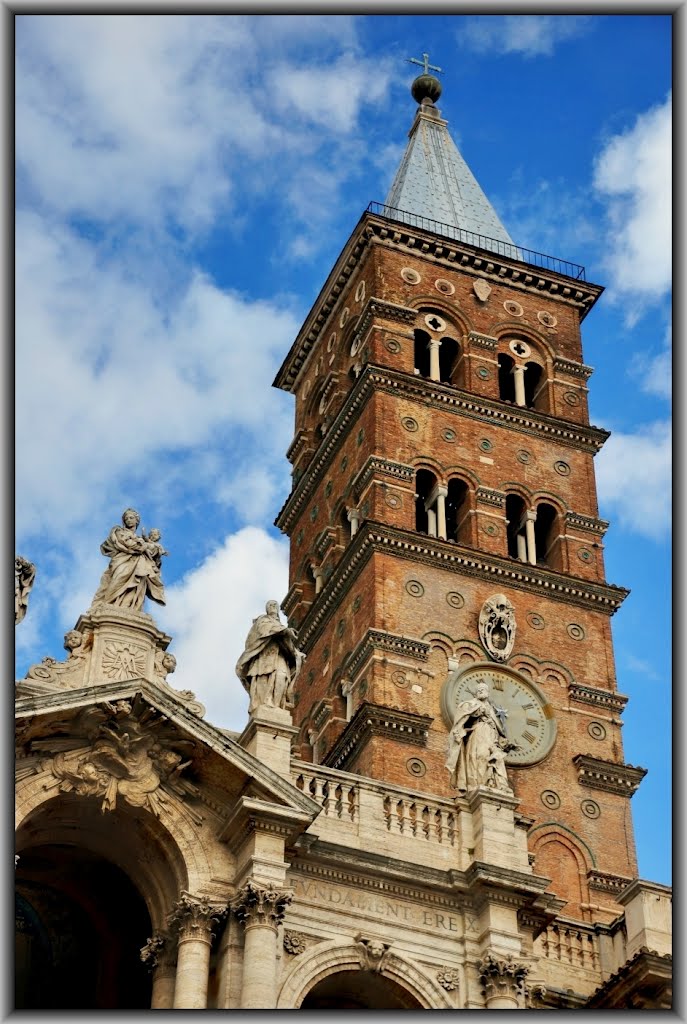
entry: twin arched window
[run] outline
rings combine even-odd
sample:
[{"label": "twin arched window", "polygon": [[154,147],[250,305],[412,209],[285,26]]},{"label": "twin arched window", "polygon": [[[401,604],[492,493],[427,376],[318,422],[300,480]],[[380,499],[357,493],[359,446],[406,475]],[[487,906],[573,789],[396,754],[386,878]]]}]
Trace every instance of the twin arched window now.
[{"label": "twin arched window", "polygon": [[415,517],[417,531],[446,540],[452,540],[460,543],[466,541],[469,512],[469,496],[468,485],[459,478],[451,478],[446,485],[439,484],[436,475],[427,469],[418,469],[416,477]]}]

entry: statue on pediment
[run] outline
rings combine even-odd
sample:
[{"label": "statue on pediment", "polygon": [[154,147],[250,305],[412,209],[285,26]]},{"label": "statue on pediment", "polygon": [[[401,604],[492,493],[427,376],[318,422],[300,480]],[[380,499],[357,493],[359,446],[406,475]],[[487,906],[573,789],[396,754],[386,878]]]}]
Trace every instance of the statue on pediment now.
[{"label": "statue on pediment", "polygon": [[28,604],[28,598],[35,578],[36,568],[34,564],[20,556],[15,556],[15,625],[22,621],[26,615]]},{"label": "statue on pediment", "polygon": [[293,687],[306,655],[296,647],[296,631],[282,623],[279,617],[279,605],[277,601],[267,601],[265,613],[254,620],[247,637],[245,648],[236,665],[236,673],[250,696],[249,714],[263,707],[286,709],[292,706]]},{"label": "statue on pediment", "polygon": [[146,534],[137,534],[140,518],[136,510],[129,508],[122,514],[122,526],[115,525],[100,547],[101,553],[110,558],[110,563],[105,571],[93,600],[93,605],[101,603],[140,612],[146,596],[160,604],[165,605],[164,589],[161,577],[161,558],[168,553],[160,543],[160,531],[155,529]]}]

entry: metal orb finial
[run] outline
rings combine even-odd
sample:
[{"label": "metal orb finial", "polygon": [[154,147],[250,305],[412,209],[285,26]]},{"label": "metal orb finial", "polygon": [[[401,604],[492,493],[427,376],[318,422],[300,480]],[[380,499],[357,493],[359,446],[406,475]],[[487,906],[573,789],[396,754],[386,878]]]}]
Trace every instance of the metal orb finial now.
[{"label": "metal orb finial", "polygon": [[429,55],[424,52],[422,61],[409,57],[408,62],[416,64],[423,67],[423,73],[414,80],[411,86],[411,93],[418,104],[422,104],[423,100],[428,99],[433,103],[438,100],[442,92],[442,87],[440,81],[429,71],[441,72],[442,68],[429,64]]}]

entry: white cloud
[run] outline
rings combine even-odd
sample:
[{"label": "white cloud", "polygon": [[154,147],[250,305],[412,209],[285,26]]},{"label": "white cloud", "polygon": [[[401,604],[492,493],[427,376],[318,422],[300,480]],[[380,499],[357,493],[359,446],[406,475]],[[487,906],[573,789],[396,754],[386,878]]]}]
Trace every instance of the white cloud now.
[{"label": "white cloud", "polygon": [[243,204],[279,183],[274,197],[284,200],[284,181],[299,179],[312,155],[322,146],[329,147],[329,165],[339,182],[356,170],[330,148],[354,129],[363,107],[376,103],[388,87],[392,73],[390,61],[374,62],[356,55],[355,18],[188,15],[92,15],[19,16],[17,37],[16,144],[19,189],[61,216],[80,216],[111,225],[120,232],[133,222],[157,227],[172,222],[191,232],[208,229],[220,211],[232,211],[234,190]]},{"label": "white cloud", "polygon": [[[242,469],[236,457],[222,459],[221,472],[211,454],[227,428],[243,429],[247,448],[257,446],[269,480],[291,433],[293,412],[269,384],[299,325],[289,312],[264,301],[250,302],[238,294],[220,290],[199,272],[192,274],[171,310],[158,308],[145,285],[128,277],[125,265],[109,266],[98,261],[90,245],[63,227],[46,228],[36,215],[20,214],[17,220],[17,402],[17,519],[19,536],[45,529],[62,537],[94,512],[127,472],[154,477],[165,474],[165,456],[199,449],[193,484],[203,483],[203,457],[210,459],[205,477],[226,488]],[[265,498],[273,486],[255,478],[251,486]]]},{"label": "white cloud", "polygon": [[632,375],[638,379],[641,389],[646,393],[670,401],[672,396],[672,333],[669,326],[665,333],[663,347],[657,352],[639,352],[635,354],[630,367]]},{"label": "white cloud", "polygon": [[247,527],[230,536],[197,568],[188,573],[179,583],[167,588],[167,606],[154,614],[160,625],[175,638],[170,648],[177,658],[177,670],[167,681],[177,689],[192,689],[207,707],[206,719],[219,726],[241,730],[246,723],[248,697],[235,673],[235,664],[244,648],[245,640],[253,618],[263,613],[266,601],[271,599],[282,600],[288,588],[288,544],[255,527]]},{"label": "white cloud", "polygon": [[671,531],[671,423],[667,421],[654,421],[633,433],[614,432],[596,459],[597,483],[602,516],[611,518],[626,529],[654,540],[663,540]]},{"label": "white cloud", "polygon": [[671,246],[672,236],[671,217],[672,103],[670,95],[665,102],[640,115],[629,130],[609,140],[595,162],[593,184],[598,193],[607,203],[608,232],[606,265],[611,276],[610,286],[616,298],[628,303],[630,322],[637,318],[647,300],[653,302],[665,296],[671,288]]},{"label": "white cloud", "polygon": [[478,53],[518,53],[526,57],[551,56],[558,45],[585,32],[590,27],[591,19],[585,16],[524,14],[520,15],[484,15],[467,18],[458,35],[459,42]]}]

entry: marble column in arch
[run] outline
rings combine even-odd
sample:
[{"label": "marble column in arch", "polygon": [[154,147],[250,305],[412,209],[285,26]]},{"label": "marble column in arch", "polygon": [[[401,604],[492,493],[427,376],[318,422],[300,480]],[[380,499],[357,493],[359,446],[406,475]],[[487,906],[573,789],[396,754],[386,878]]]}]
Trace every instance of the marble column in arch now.
[{"label": "marble column in arch", "polygon": [[152,972],[152,986],[151,1009],[171,1009],[174,1004],[174,997],[176,966],[176,944],[169,934],[156,932],[147,942],[140,952],[141,959]]},{"label": "marble column in arch", "polygon": [[170,916],[170,927],[175,927],[177,934],[177,963],[173,1007],[187,1009],[202,1009],[207,1007],[209,965],[214,926],[227,913],[227,908],[212,905],[201,897],[195,897],[183,891]]},{"label": "marble column in arch", "polygon": [[292,892],[264,886],[250,879],[239,892],[231,906],[232,910],[245,927],[243,973],[240,1007],[248,1009],[271,1009],[276,1006],[277,992],[277,930],[292,899]]}]

